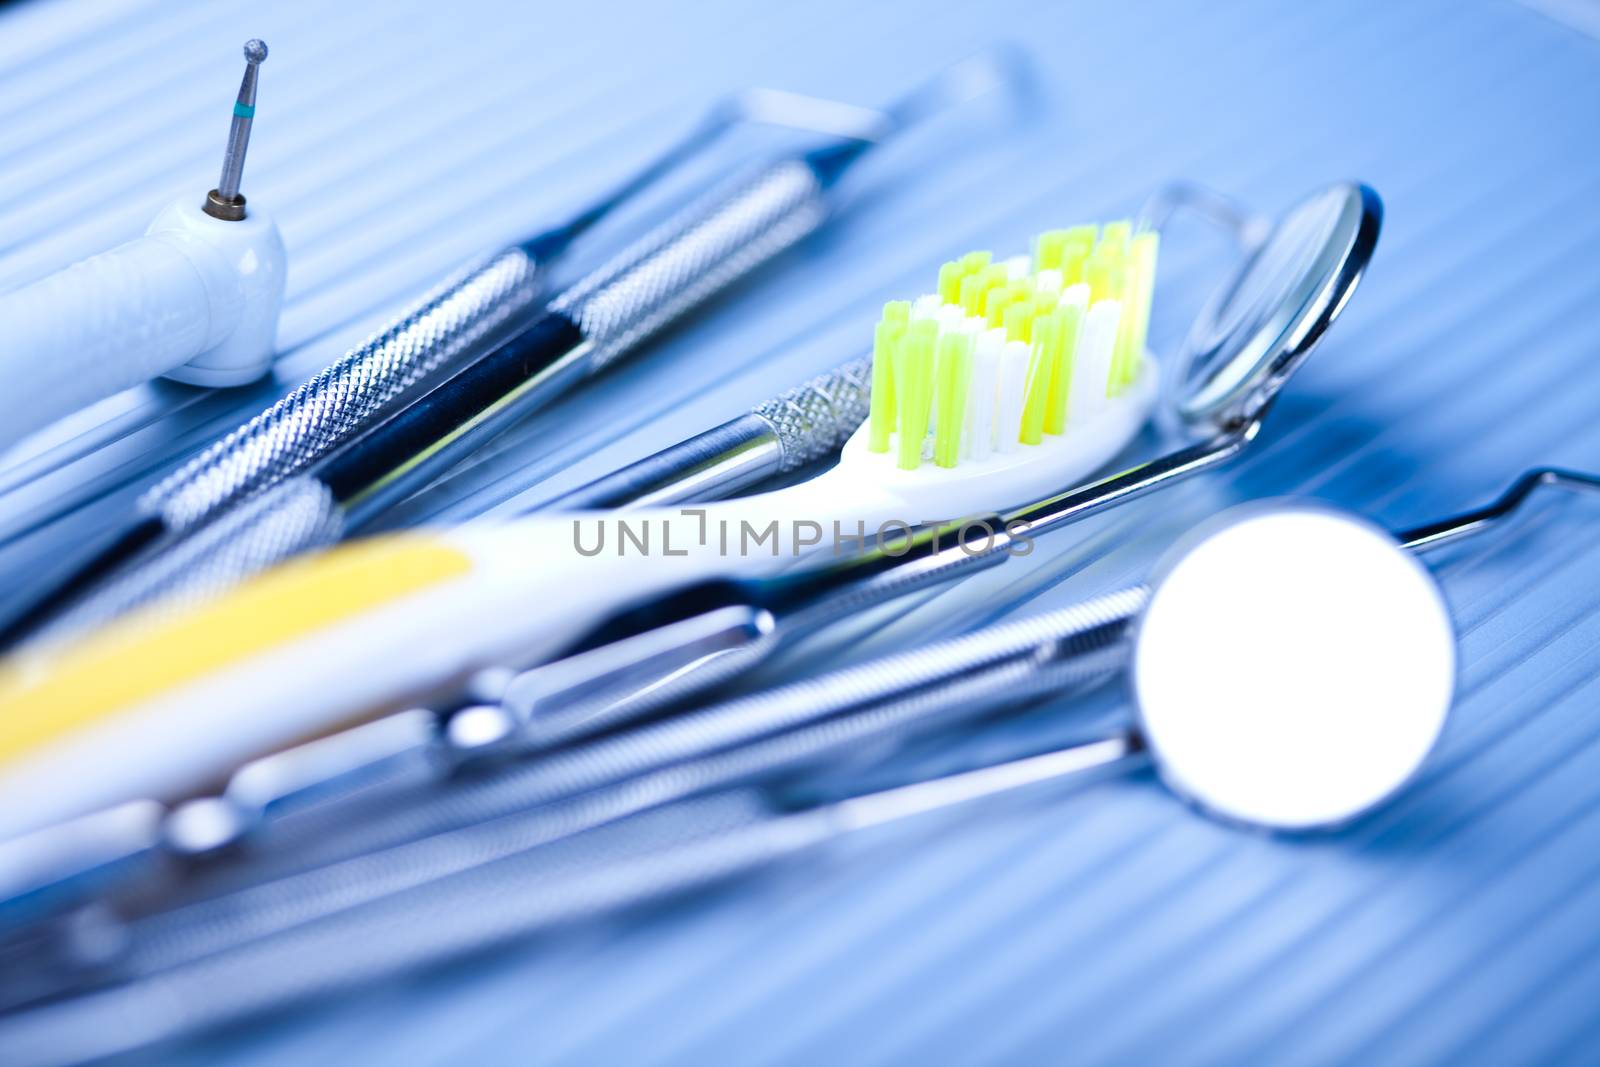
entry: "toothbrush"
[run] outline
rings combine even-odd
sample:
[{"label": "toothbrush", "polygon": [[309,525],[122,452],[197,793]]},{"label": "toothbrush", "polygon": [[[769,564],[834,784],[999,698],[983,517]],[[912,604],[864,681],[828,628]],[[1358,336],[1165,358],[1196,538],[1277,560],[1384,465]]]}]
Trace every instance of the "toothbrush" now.
[{"label": "toothbrush", "polygon": [[[913,303],[891,302],[875,332],[874,377],[874,411],[843,448],[839,465],[805,484],[687,511],[640,510],[623,545],[659,526],[658,554],[593,555],[580,529],[609,517],[543,518],[373,539],[289,565],[189,613],[135,615],[71,646],[27,648],[13,658],[0,697],[8,712],[0,726],[0,837],[134,798],[177,798],[254,757],[344,721],[450,688],[482,666],[540,662],[620,608],[704,578],[770,573],[816,543],[825,524],[906,525],[1038,499],[1086,476],[1120,453],[1144,425],[1156,395],[1155,368],[1142,354],[1157,237],[1114,223],[1090,239],[1089,229],[1048,233],[1039,240],[1036,266],[973,254],[940,270],[940,290]],[[694,530],[776,530],[764,555],[726,559],[711,536],[694,545]],[[41,785],[76,782],[71,792]]]}]

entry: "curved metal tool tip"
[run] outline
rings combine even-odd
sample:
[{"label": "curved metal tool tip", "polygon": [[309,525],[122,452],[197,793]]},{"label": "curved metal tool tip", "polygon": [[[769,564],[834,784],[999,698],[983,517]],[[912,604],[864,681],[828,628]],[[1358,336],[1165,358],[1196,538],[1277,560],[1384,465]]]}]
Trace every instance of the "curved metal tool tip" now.
[{"label": "curved metal tool tip", "polygon": [[1575,492],[1600,494],[1600,477],[1593,474],[1551,467],[1528,470],[1493,502],[1481,508],[1400,533],[1396,537],[1407,548],[1425,550],[1449,544],[1494,526],[1510,516],[1539,489],[1546,486]]}]

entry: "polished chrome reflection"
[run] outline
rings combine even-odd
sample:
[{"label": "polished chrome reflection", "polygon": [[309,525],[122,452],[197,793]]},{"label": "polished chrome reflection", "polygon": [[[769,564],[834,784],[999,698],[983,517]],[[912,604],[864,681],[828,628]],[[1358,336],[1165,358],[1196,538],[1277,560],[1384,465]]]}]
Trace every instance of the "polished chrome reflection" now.
[{"label": "polished chrome reflection", "polygon": [[[1362,184],[1340,183],[1313,194],[1286,215],[1264,239],[1240,237],[1253,251],[1202,312],[1182,349],[1165,371],[1165,410],[1174,413],[1195,441],[1123,472],[1012,513],[1006,519],[1025,522],[1035,535],[1100,511],[1232,460],[1254,439],[1274,397],[1311,352],[1353,294],[1376,247],[1383,211],[1377,192]],[[1247,236],[1260,227],[1242,215],[1235,225],[1235,232]],[[1164,202],[1146,211],[1171,211]],[[1213,213],[1232,210],[1213,204]]]},{"label": "polished chrome reflection", "polygon": [[1360,184],[1339,184],[1312,195],[1290,212],[1200,314],[1168,375],[1173,406],[1186,421],[1227,429],[1253,422],[1311,350],[1357,286],[1375,247],[1381,218],[1381,204],[1372,189]]}]

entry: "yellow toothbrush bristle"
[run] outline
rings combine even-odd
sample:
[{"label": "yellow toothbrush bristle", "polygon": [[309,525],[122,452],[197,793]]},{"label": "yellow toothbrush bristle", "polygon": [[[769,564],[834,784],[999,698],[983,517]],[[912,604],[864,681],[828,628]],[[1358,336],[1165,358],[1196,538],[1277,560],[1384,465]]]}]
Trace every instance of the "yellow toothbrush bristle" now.
[{"label": "yellow toothbrush bristle", "polygon": [[891,301],[885,305],[881,319],[875,328],[872,385],[869,414],[869,450],[886,453],[897,422],[896,392],[894,368],[897,352],[909,318],[910,304],[904,301]]},{"label": "yellow toothbrush bristle", "polygon": [[1040,234],[1035,240],[1034,265],[1035,270],[1061,269],[1068,231],[1064,230],[1051,230]]},{"label": "yellow toothbrush bristle", "polygon": [[961,264],[955,260],[942,265],[939,272],[938,283],[938,294],[943,303],[956,304],[960,302],[960,286],[964,276]]},{"label": "yellow toothbrush bristle", "polygon": [[934,462],[941,467],[955,467],[960,458],[961,435],[966,407],[973,348],[972,336],[966,333],[954,332],[942,335],[938,342],[938,401],[935,432]]},{"label": "yellow toothbrush bristle", "polygon": [[992,253],[988,251],[975,251],[964,255],[960,261],[963,275],[975,275],[980,273],[988,267],[992,261]]},{"label": "yellow toothbrush bristle", "polygon": [[910,323],[897,349],[895,364],[896,391],[898,404],[897,461],[900,469],[913,470],[920,466],[925,439],[928,433],[934,389],[934,351],[939,332],[937,322],[926,319]]},{"label": "yellow toothbrush bristle", "polygon": [[1050,383],[1050,392],[1046,410],[1045,431],[1060,436],[1066,430],[1072,370],[1072,355],[1075,349],[1081,324],[1083,309],[1075,304],[1062,304],[1053,313],[1056,319],[1055,330],[1055,361]]},{"label": "yellow toothbrush bristle", "polygon": [[1153,294],[1159,235],[1153,231],[1145,231],[1134,236],[1129,243],[1127,277],[1124,295],[1124,311],[1120,326],[1113,369],[1118,387],[1125,388],[1138,377],[1146,342]]}]

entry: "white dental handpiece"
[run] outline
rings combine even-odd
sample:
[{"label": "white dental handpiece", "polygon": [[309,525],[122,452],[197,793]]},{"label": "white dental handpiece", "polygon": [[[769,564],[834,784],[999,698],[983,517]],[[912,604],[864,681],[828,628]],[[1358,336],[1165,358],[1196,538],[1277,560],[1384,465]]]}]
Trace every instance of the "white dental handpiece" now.
[{"label": "white dental handpiece", "polygon": [[239,187],[255,105],[258,68],[268,53],[264,43],[253,39],[244,45],[246,67],[234,110],[221,178],[202,202],[182,198],[159,213],[142,236],[0,297],[0,319],[6,334],[0,362],[0,449],[103,397],[160,376],[203,386],[237,386],[258,379],[271,365],[287,266],[284,246],[271,216],[253,205],[248,209]]}]

